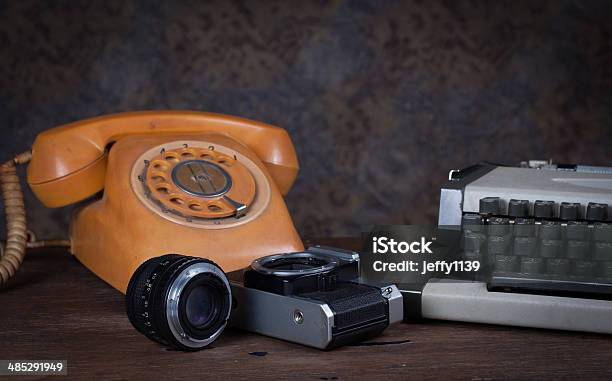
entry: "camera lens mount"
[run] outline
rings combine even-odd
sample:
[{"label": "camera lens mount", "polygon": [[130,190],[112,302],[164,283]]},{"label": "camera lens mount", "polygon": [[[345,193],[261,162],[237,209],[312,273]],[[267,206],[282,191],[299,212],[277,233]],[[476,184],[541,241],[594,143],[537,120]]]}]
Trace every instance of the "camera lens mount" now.
[{"label": "camera lens mount", "polygon": [[323,255],[319,255],[315,253],[303,252],[271,255],[254,260],[251,265],[252,269],[264,275],[273,275],[282,277],[299,276],[322,273],[332,270],[338,266],[338,261]]},{"label": "camera lens mount", "polygon": [[135,328],[153,341],[182,350],[192,351],[202,349],[218,338],[226,325],[231,311],[231,288],[223,270],[213,262],[206,259],[172,254],[154,258],[145,262],[136,270],[131,279],[126,294],[126,304],[129,320]]},{"label": "camera lens mount", "polygon": [[305,293],[330,290],[335,288],[339,279],[352,279],[358,277],[358,258],[354,258],[354,253],[339,252],[320,247],[313,247],[306,251],[271,255],[254,260],[249,268],[244,273],[244,286],[282,295],[293,295]]}]

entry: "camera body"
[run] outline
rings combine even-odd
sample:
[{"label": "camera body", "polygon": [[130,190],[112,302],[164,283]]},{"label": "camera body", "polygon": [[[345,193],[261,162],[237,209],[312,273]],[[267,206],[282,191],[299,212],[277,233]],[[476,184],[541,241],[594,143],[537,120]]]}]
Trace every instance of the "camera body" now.
[{"label": "camera body", "polygon": [[360,341],[378,335],[391,324],[403,320],[403,302],[401,294],[395,285],[376,285],[361,283],[359,279],[359,255],[355,252],[319,246],[313,246],[302,252],[273,255],[257,259],[245,270],[228,274],[230,281],[234,303],[229,324],[241,329],[321,349],[327,349]]}]

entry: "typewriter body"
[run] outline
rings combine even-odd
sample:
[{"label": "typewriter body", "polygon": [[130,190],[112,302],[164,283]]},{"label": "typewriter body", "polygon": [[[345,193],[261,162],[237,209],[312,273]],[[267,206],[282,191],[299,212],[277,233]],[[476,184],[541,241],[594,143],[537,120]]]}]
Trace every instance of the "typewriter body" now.
[{"label": "typewriter body", "polygon": [[461,230],[461,243],[458,255],[471,260],[480,260],[485,270],[475,280],[447,279],[430,279],[419,294],[421,301],[421,316],[427,318],[557,329],[612,333],[612,168],[572,165],[554,165],[549,163],[532,161],[515,168],[484,164],[450,172],[448,183],[440,190],[439,229]]}]

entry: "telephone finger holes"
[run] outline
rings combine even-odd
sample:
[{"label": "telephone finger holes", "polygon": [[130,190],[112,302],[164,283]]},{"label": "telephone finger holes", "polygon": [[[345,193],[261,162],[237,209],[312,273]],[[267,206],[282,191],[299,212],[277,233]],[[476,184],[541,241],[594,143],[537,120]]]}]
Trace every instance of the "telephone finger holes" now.
[{"label": "telephone finger holes", "polygon": [[164,174],[162,173],[156,172],[151,175],[151,180],[152,180],[157,183],[166,181],[166,178]]},{"label": "telephone finger holes", "polygon": [[155,187],[156,191],[162,194],[167,195],[169,194],[170,187],[169,185],[164,183],[165,184],[160,184]]},{"label": "telephone finger holes", "polygon": [[179,154],[178,154],[174,152],[168,152],[164,155],[164,159],[167,161],[172,162],[178,162],[179,160]]},{"label": "telephone finger holes", "polygon": [[216,203],[210,203],[207,205],[207,209],[211,212],[221,212],[223,209],[224,208],[220,205]]},{"label": "telephone finger holes", "polygon": [[178,196],[170,196],[169,200],[174,204],[181,206],[185,204],[185,201],[181,198]]},{"label": "telephone finger holes", "polygon": [[195,203],[193,203],[189,205],[189,208],[194,211],[198,212],[203,210],[204,209],[202,205]]},{"label": "telephone finger holes", "polygon": [[195,151],[186,149],[182,151],[180,155],[183,160],[187,160],[195,158]]},{"label": "telephone finger holes", "polygon": [[159,160],[157,160],[152,163],[153,170],[154,169],[158,171],[167,171],[169,167],[166,162]]},{"label": "telephone finger holes", "polygon": [[219,164],[229,167],[233,165],[234,161],[235,160],[227,156],[223,155],[224,156],[221,156],[215,161]]},{"label": "telephone finger holes", "polygon": [[213,155],[212,155],[208,153],[204,153],[199,156],[201,159],[208,160],[214,160]]},{"label": "telephone finger holes", "polygon": [[221,159],[216,162],[220,164],[222,165],[229,166],[231,166],[231,165],[230,161],[224,158]]}]

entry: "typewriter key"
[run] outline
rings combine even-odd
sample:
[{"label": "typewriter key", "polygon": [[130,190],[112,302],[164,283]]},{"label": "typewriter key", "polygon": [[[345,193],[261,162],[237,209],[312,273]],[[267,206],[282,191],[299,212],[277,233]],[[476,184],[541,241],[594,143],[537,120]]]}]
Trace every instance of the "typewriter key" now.
[{"label": "typewriter key", "polygon": [[600,275],[609,280],[609,281],[612,280],[612,261],[607,261],[602,263],[600,262],[599,264],[601,269],[600,271]]},{"label": "typewriter key", "polygon": [[500,214],[501,210],[501,203],[499,197],[486,197],[479,200],[479,213],[484,214],[489,214],[496,215]]},{"label": "typewriter key", "polygon": [[553,210],[555,203],[552,201],[536,200],[534,204],[534,217],[539,218],[552,218],[553,216]]},{"label": "typewriter key", "polygon": [[489,236],[487,242],[487,252],[491,255],[505,255],[509,254],[510,250],[510,246],[509,244],[510,240],[506,237],[502,236]]},{"label": "typewriter key", "polygon": [[535,237],[515,237],[514,240],[513,251],[514,255],[519,256],[535,256],[536,246],[537,242]]},{"label": "typewriter key", "polygon": [[556,257],[561,256],[563,247],[563,242],[559,240],[552,240],[544,239],[540,241],[539,250],[540,256],[547,258],[552,258]]},{"label": "typewriter key", "polygon": [[543,273],[545,267],[545,263],[543,258],[529,257],[522,257],[521,260],[521,273],[526,274],[539,274]]},{"label": "typewriter key", "polygon": [[559,276],[563,277],[568,275],[570,271],[570,261],[566,259],[555,258],[551,258],[547,260],[547,266],[546,271],[549,275],[554,276]]},{"label": "typewriter key", "polygon": [[586,261],[578,260],[574,262],[572,272],[576,277],[585,278],[589,281],[595,277],[598,267],[598,263],[594,261]]},{"label": "typewriter key", "polygon": [[509,255],[495,255],[495,271],[504,272],[515,272],[518,266],[518,257],[513,256]]},{"label": "typewriter key", "polygon": [[587,259],[588,250],[589,246],[587,241],[573,240],[568,240],[566,248],[566,254],[567,258],[574,259]]},{"label": "typewriter key", "polygon": [[511,228],[508,218],[494,217],[489,220],[489,227],[488,232],[490,236],[503,236],[509,233]]},{"label": "typewriter key", "polygon": [[462,229],[465,231],[479,232],[484,230],[483,220],[482,216],[477,214],[473,214],[469,213],[462,216]]},{"label": "typewriter key", "polygon": [[467,251],[480,251],[482,248],[484,241],[485,243],[486,238],[483,234],[471,232],[472,231],[464,231],[463,238],[463,249]]},{"label": "typewriter key", "polygon": [[514,236],[530,237],[535,236],[535,220],[527,218],[518,218],[515,220],[514,231]]},{"label": "typewriter key", "polygon": [[595,223],[593,226],[593,240],[599,242],[612,242],[612,224],[602,223]]},{"label": "typewriter key", "polygon": [[528,216],[529,210],[529,200],[521,200],[511,199],[508,204],[508,216],[513,217],[524,217]]},{"label": "typewriter key", "polygon": [[539,238],[545,240],[555,240],[560,239],[561,225],[553,221],[543,221],[539,229]]},{"label": "typewriter key", "polygon": [[612,261],[612,243],[606,242],[596,242],[594,245],[594,254],[593,254],[595,259],[601,261]]},{"label": "typewriter key", "polygon": [[482,252],[480,251],[474,251],[466,250],[461,253],[461,257],[466,260],[473,261],[481,261],[482,259]]},{"label": "typewriter key", "polygon": [[563,202],[560,206],[559,218],[568,221],[575,220],[579,219],[580,215],[580,203],[575,203]]},{"label": "typewriter key", "polygon": [[566,231],[566,239],[571,240],[585,240],[587,236],[587,232],[588,226],[586,222],[580,221],[569,221],[565,229]]},{"label": "typewriter key", "polygon": [[604,203],[594,203],[589,203],[587,208],[586,219],[590,221],[605,221],[608,217],[608,205]]}]

